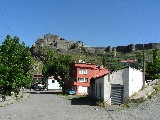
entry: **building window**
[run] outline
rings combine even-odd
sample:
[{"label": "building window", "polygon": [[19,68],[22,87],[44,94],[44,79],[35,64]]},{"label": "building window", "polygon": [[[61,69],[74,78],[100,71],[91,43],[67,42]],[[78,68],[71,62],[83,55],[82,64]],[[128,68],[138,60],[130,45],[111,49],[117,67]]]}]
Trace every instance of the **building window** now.
[{"label": "building window", "polygon": [[78,78],[78,82],[88,82],[88,78]]},{"label": "building window", "polygon": [[80,71],[79,69],[79,74],[88,74],[88,70],[81,69]]}]

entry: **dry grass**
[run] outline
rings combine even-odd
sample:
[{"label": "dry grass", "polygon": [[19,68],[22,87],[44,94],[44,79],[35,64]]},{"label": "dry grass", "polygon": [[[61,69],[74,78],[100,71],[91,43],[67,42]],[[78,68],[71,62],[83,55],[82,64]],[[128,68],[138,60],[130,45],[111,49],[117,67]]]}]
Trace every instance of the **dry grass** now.
[{"label": "dry grass", "polygon": [[97,102],[97,105],[101,107],[105,107],[109,105],[110,104],[106,104],[108,103],[104,101],[101,101]]}]

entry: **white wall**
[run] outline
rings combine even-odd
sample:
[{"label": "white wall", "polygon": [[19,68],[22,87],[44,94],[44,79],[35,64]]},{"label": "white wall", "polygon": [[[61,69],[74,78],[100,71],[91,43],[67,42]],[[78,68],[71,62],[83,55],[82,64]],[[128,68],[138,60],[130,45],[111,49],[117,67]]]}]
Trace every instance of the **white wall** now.
[{"label": "white wall", "polygon": [[143,72],[140,71],[140,70],[129,68],[129,96],[133,95],[136,91],[137,92],[142,88],[143,84]]},{"label": "white wall", "polygon": [[[97,94],[96,98],[99,99],[101,99],[108,102],[109,104],[110,102],[111,88],[111,84],[117,84],[124,85],[124,93],[123,98],[124,96],[124,102],[128,100],[128,98],[136,92],[140,90],[142,87],[143,83],[142,79],[143,80],[142,72],[139,70],[134,69],[129,67],[130,68],[125,68],[121,70],[105,75],[102,77],[96,78],[95,83],[95,95],[96,93],[96,84],[97,86]],[[99,84],[102,84],[102,93],[101,91],[102,96],[100,98],[99,93]]]},{"label": "white wall", "polygon": [[143,75],[141,71],[133,68],[127,67],[129,68],[125,68],[121,70],[119,70],[110,74],[110,83],[113,84],[119,84],[124,85],[124,101],[127,101],[129,97],[135,93],[136,92],[137,92],[142,88],[143,84],[143,78],[142,74]]},{"label": "white wall", "polygon": [[[95,95],[97,99],[102,100],[108,103],[109,105],[110,103],[110,97],[111,89],[111,85],[108,78],[110,77],[107,75],[104,76],[99,78],[98,77],[95,81]],[[102,85],[101,88],[101,97],[100,94],[100,85]],[[97,85],[97,90],[96,88]],[[97,91],[97,96],[96,94]]]},{"label": "white wall", "polygon": [[103,94],[104,98],[104,101],[110,105],[111,105],[111,85],[109,79],[109,75],[110,74],[104,76],[104,96]]},{"label": "white wall", "polygon": [[[60,86],[59,82],[57,80],[53,79],[47,79],[47,86],[46,86],[48,90],[53,89],[62,89]],[[54,83],[52,83],[52,80],[54,80]]]},{"label": "white wall", "polygon": [[[104,98],[104,77],[99,77],[101,78],[97,78],[95,81],[95,95],[97,99],[103,100]],[[100,94],[100,85],[102,85],[101,88],[101,97]]]}]

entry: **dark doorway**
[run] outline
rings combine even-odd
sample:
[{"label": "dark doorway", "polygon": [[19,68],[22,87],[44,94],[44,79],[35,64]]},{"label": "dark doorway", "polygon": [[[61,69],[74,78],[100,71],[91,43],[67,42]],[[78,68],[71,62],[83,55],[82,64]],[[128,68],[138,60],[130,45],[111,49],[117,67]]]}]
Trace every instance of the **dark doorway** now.
[{"label": "dark doorway", "polygon": [[112,84],[111,87],[111,104],[114,105],[118,105],[122,104],[123,100],[124,86],[119,84]]}]

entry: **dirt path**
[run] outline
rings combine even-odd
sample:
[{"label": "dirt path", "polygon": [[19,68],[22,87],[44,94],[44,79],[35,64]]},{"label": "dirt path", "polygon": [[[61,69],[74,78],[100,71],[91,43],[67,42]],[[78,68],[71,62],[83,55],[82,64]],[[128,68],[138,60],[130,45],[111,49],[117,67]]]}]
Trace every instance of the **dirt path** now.
[{"label": "dirt path", "polygon": [[49,94],[43,93],[32,93],[29,98],[24,100],[4,107],[0,107],[0,120],[74,120],[126,120],[130,119],[135,120],[159,120],[160,118],[160,111],[159,113],[160,107],[160,94],[150,101],[138,107],[120,110],[116,110],[112,107],[105,108],[101,108],[98,106],[93,106],[92,104],[88,104],[88,101],[84,102],[82,102],[78,99],[76,98],[72,99],[68,97],[64,97],[59,95],[57,95],[50,93]]}]

